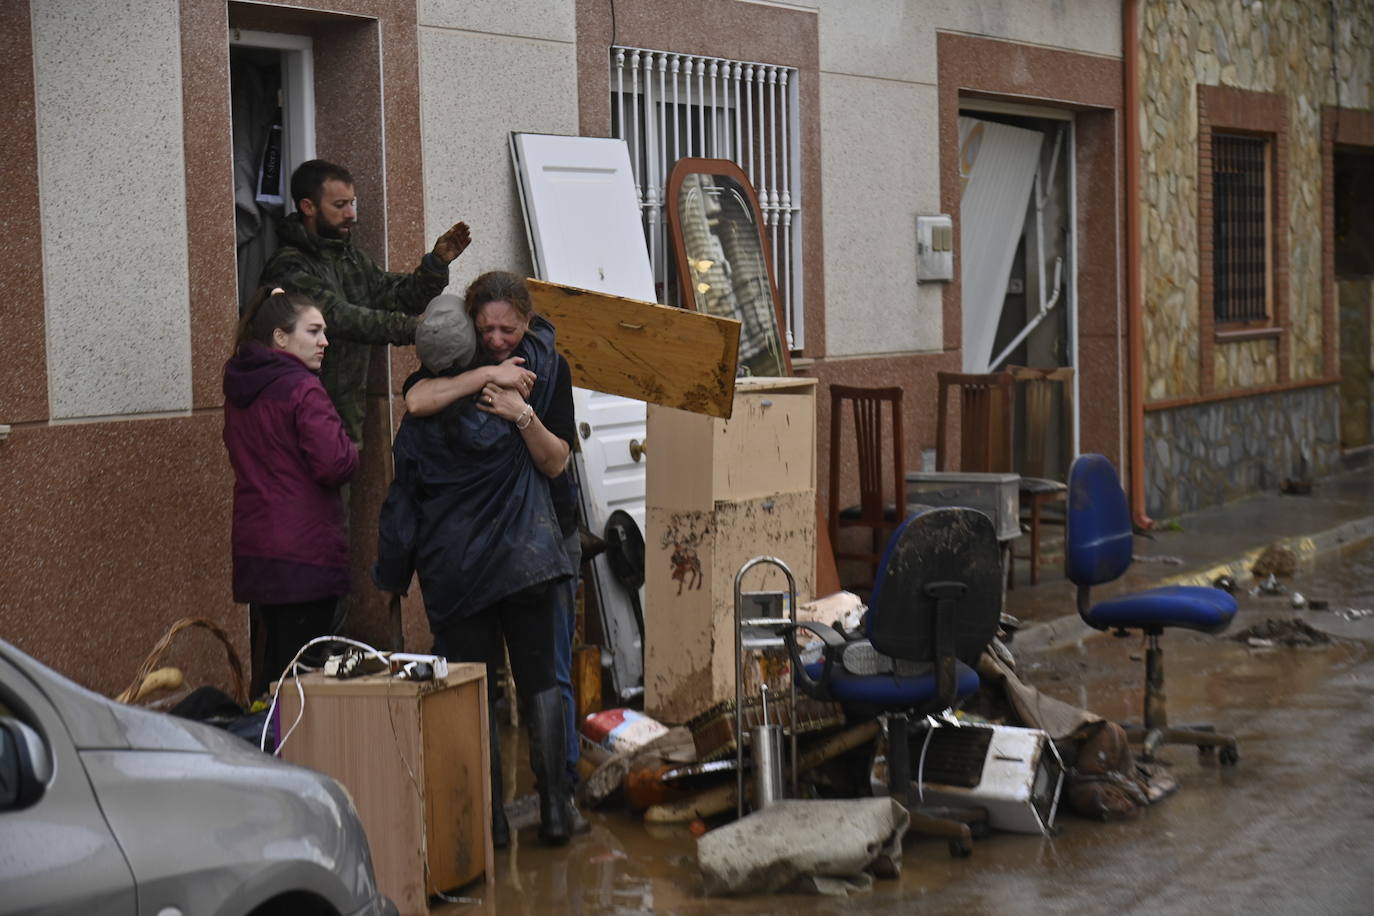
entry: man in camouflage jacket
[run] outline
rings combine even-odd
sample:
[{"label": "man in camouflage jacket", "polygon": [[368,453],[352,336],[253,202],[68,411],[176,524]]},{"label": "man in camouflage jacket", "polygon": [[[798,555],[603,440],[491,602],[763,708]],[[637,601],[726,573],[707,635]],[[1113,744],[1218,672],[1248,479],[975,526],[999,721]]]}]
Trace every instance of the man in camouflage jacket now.
[{"label": "man in camouflage jacket", "polygon": [[408,345],[413,343],[416,317],[449,283],[448,266],[471,242],[468,227],[460,221],[443,234],[412,273],[384,272],[366,253],[352,244],[351,231],[357,219],[353,178],[345,168],[320,160],[309,160],[294,170],[290,191],[298,209],[279,223],[280,245],[264,267],[260,283],[307,295],[318,304],[327,322],[330,341],[320,375],[352,441],[361,448],[365,406],[365,387],[372,344]]}]

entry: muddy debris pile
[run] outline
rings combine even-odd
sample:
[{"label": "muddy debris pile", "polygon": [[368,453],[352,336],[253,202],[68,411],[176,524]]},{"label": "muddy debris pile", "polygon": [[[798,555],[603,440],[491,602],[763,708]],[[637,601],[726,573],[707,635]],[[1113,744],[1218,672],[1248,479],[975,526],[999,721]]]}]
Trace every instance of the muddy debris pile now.
[{"label": "muddy debris pile", "polygon": [[1234,640],[1245,643],[1254,648],[1271,648],[1277,646],[1296,648],[1327,644],[1333,640],[1330,635],[1297,618],[1271,618],[1259,624],[1247,628],[1231,636]]}]

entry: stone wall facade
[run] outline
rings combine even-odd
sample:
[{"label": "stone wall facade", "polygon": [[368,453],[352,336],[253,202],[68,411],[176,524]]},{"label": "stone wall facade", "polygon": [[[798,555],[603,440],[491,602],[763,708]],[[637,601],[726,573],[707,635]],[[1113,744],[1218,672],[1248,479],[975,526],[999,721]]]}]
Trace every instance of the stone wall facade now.
[{"label": "stone wall facade", "polygon": [[1153,519],[1165,518],[1228,502],[1257,492],[1277,490],[1285,478],[1319,477],[1340,469],[1339,392],[1335,386],[1313,386],[1253,397],[1238,397],[1146,413],[1146,510]]},{"label": "stone wall facade", "polygon": [[[1167,515],[1236,497],[1291,473],[1277,464],[1288,451],[1308,448],[1317,467],[1324,466],[1322,441],[1308,434],[1338,422],[1334,341],[1338,331],[1327,287],[1335,281],[1323,261],[1324,204],[1323,107],[1369,111],[1374,102],[1374,3],[1318,0],[1203,0],[1185,5],[1167,0],[1143,0],[1140,12],[1142,265],[1147,482],[1150,511]],[[1271,138],[1272,219],[1270,327],[1237,334],[1232,327],[1214,326],[1211,273],[1211,130],[1251,131]],[[1204,456],[1223,480],[1194,487],[1192,462]],[[1266,430],[1262,453],[1239,446],[1256,429]],[[1298,419],[1282,415],[1296,406],[1314,410],[1319,403],[1333,410]],[[1331,386],[1287,391],[1283,389],[1329,379]],[[1255,397],[1235,396],[1254,389]]]}]

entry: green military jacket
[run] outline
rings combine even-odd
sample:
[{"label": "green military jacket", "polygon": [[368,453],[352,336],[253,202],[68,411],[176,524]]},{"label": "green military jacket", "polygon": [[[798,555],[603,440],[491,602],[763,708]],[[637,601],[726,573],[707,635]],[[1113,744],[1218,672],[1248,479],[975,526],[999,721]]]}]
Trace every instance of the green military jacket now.
[{"label": "green military jacket", "polygon": [[365,408],[365,389],[372,344],[413,344],[417,315],[449,284],[448,268],[429,253],[412,273],[385,272],[368,255],[349,240],[325,239],[306,229],[296,212],[279,221],[280,245],[263,269],[261,284],[278,286],[311,297],[319,306],[327,324],[328,345],[320,375],[351,439],[361,447]]}]

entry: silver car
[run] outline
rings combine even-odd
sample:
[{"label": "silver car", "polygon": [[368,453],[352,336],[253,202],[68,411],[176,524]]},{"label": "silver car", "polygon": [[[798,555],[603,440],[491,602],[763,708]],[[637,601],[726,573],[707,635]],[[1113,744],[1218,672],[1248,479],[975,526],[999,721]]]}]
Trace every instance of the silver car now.
[{"label": "silver car", "polygon": [[113,702],[82,688],[0,639],[0,914],[138,914],[142,916],[271,916],[275,914],[391,916],[396,908],[377,888],[365,834],[344,788],[327,776],[265,755],[243,739],[209,726]]}]

